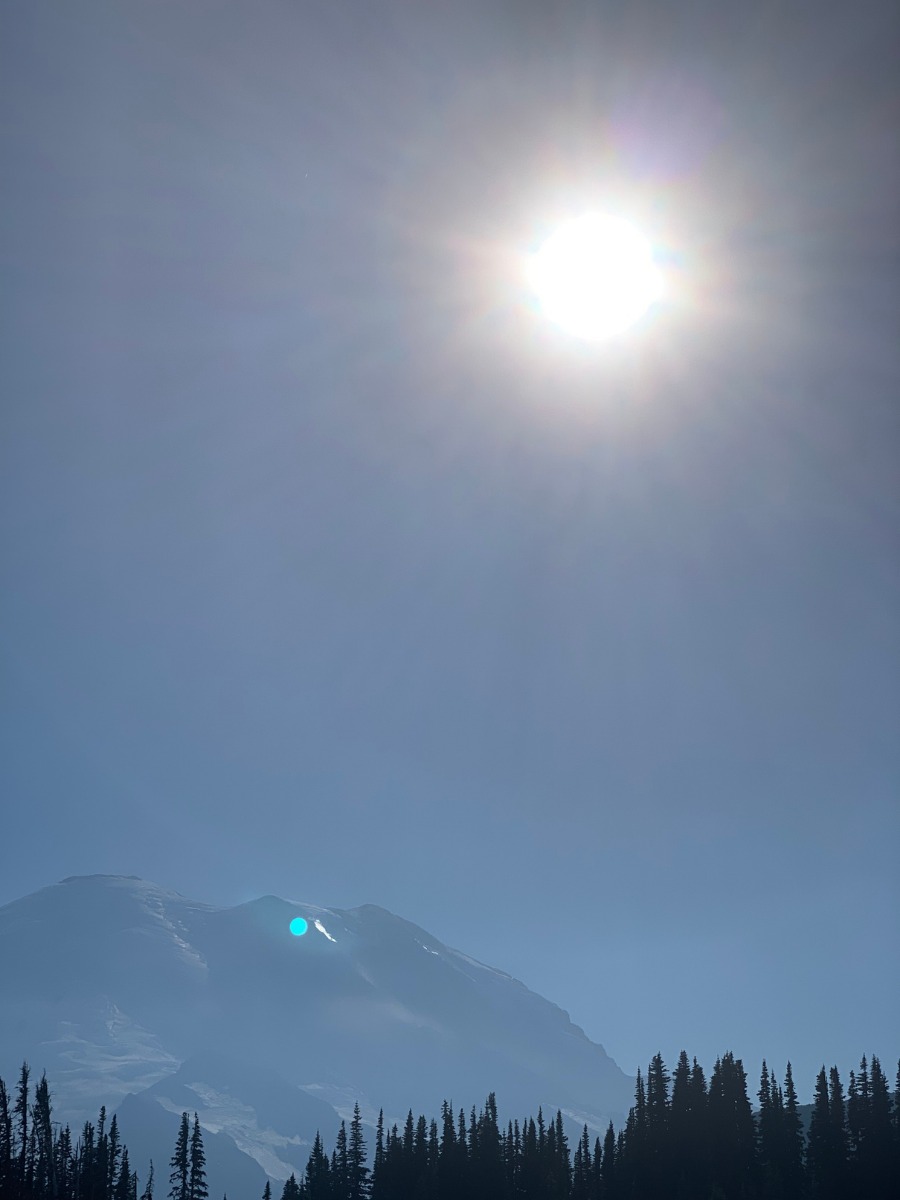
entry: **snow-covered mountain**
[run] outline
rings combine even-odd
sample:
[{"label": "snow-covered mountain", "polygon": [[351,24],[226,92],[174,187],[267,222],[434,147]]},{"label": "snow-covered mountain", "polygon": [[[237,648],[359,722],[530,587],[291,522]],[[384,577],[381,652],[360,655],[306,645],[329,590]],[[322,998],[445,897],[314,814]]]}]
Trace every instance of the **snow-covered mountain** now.
[{"label": "snow-covered mountain", "polygon": [[[249,1195],[264,1171],[276,1180],[303,1166],[317,1128],[330,1145],[339,1120],[359,1102],[365,1119],[372,1121],[382,1105],[388,1118],[402,1121],[408,1108],[436,1115],[444,1098],[467,1110],[495,1090],[503,1115],[530,1115],[541,1104],[602,1131],[610,1117],[618,1120],[631,1104],[632,1081],[560,1009],[509,976],[444,945],[424,930],[372,904],[346,911],[268,896],[230,909],[207,906],[133,877],[74,877],[0,908],[0,1072],[9,1082],[25,1058],[37,1073],[46,1070],[55,1099],[55,1115],[74,1124],[94,1118],[101,1103],[118,1107],[125,1140],[137,1155],[169,1142],[182,1109],[197,1110],[209,1137],[241,1157]],[[305,936],[292,936],[288,925],[297,916],[309,923]],[[209,1152],[211,1165],[225,1150]]]}]

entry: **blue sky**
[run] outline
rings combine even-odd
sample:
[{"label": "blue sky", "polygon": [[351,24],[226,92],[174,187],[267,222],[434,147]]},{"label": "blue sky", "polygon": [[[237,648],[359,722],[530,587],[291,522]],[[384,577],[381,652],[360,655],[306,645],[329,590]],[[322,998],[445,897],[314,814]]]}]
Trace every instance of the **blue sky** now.
[{"label": "blue sky", "polygon": [[[684,1047],[708,1064],[725,1049],[782,1071],[789,1055],[804,1093],[823,1059],[849,1069],[864,1051],[897,1060],[900,627],[898,556],[897,162],[891,5],[816,6],[436,4],[34,4],[7,6],[0,75],[4,175],[0,542],[2,625],[0,903],[73,873],[135,873],[215,903],[271,892],[329,905],[382,904],[555,999],[628,1070]],[[671,295],[642,329],[612,348],[585,347],[546,326],[523,289],[518,264],[561,211],[612,199],[648,231],[671,278]]]}]

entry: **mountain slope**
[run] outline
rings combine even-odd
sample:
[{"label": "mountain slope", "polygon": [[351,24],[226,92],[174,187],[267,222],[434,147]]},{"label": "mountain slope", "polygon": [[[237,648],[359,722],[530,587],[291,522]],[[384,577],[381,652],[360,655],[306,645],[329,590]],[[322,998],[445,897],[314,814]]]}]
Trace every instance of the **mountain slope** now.
[{"label": "mountain slope", "polygon": [[[0,909],[0,961],[16,966],[0,976],[0,1074],[9,1077],[25,1057],[55,1085],[57,1115],[75,1121],[94,1117],[101,1102],[113,1106],[132,1093],[172,1111],[197,1108],[205,1128],[222,1130],[249,1154],[270,1174],[287,1175],[320,1126],[324,1136],[358,1101],[370,1121],[382,1105],[388,1118],[402,1120],[408,1108],[436,1114],[444,1097],[467,1109],[493,1090],[509,1115],[557,1108],[599,1129],[628,1110],[632,1081],[557,1007],[516,980],[442,944],[421,928],[373,905],[343,911],[268,896],[227,910],[202,904],[134,878],[95,876],[69,879]],[[298,915],[310,925],[305,936],[292,937],[287,926]],[[289,1113],[289,1128],[277,1129],[279,1111]]]}]

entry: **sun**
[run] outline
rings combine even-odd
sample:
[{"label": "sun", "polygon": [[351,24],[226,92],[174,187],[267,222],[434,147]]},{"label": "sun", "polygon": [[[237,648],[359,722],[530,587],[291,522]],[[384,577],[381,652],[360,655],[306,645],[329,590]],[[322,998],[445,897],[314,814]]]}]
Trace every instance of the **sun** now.
[{"label": "sun", "polygon": [[643,316],[660,295],[661,279],[649,242],[627,221],[619,217],[590,212],[565,222],[529,258],[527,266],[528,281],[545,315],[570,335],[584,340],[601,341],[622,332]]}]

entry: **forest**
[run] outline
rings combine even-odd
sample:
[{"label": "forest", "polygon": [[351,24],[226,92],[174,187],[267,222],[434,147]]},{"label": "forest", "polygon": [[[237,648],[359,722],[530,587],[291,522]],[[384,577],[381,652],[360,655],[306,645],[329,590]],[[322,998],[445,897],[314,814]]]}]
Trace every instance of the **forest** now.
[{"label": "forest", "polygon": [[[267,1184],[262,1197],[233,1196],[230,1200],[895,1200],[900,1194],[900,1063],[894,1093],[877,1057],[863,1058],[844,1086],[836,1067],[818,1072],[812,1106],[800,1107],[789,1062],[781,1084],[764,1062],[755,1105],[751,1102],[743,1063],[730,1052],[717,1059],[708,1080],[702,1067],[683,1052],[672,1074],[658,1053],[636,1080],[634,1103],[623,1127],[591,1140],[587,1125],[572,1147],[560,1111],[550,1120],[542,1114],[501,1124],[493,1093],[480,1111],[457,1112],[445,1101],[438,1120],[409,1112],[402,1126],[378,1118],[371,1161],[358,1104],[348,1127],[343,1121],[330,1155],[317,1134],[303,1177],[290,1176],[279,1192]],[[115,1114],[109,1120],[105,1108],[77,1134],[53,1121],[50,1088],[43,1076],[32,1091],[30,1070],[25,1063],[12,1091],[0,1078],[0,1200],[209,1200],[202,1132],[198,1117],[183,1113],[173,1152],[164,1173],[150,1162],[141,1178],[121,1139]]]}]

